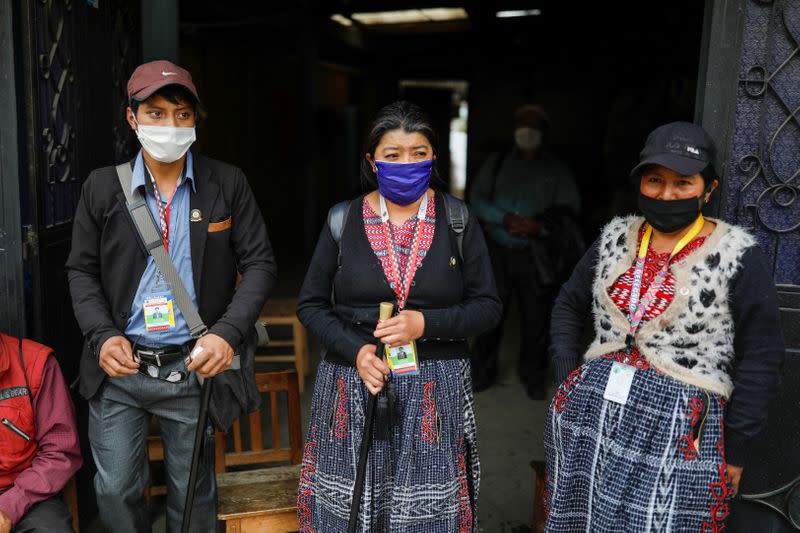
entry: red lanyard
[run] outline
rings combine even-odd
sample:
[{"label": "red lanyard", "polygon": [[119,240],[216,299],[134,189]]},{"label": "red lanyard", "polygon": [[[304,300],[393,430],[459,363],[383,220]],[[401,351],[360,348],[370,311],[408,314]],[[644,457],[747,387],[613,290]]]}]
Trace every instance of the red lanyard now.
[{"label": "red lanyard", "polygon": [[175,196],[176,191],[182,180],[183,179],[179,178],[169,199],[164,206],[162,203],[161,197],[155,180],[152,174],[148,170],[148,174],[151,180],[153,187],[153,191],[158,207],[162,237],[166,251],[169,253],[169,237],[170,215],[171,203]]},{"label": "red lanyard", "polygon": [[427,213],[428,197],[426,193],[419,207],[412,243],[404,272],[400,273],[400,266],[394,248],[394,241],[390,225],[388,211],[384,198],[380,196],[381,217],[385,243],[390,258],[391,276],[390,282],[393,286],[398,300],[398,311],[404,309],[419,262],[418,256],[420,243],[420,236],[424,231],[426,223],[425,217]]}]

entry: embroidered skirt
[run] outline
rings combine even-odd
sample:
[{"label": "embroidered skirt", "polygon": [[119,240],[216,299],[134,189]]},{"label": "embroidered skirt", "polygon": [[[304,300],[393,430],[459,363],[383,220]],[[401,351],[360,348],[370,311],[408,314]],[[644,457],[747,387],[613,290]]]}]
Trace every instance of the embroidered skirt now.
[{"label": "embroidered skirt", "polygon": [[[469,360],[422,360],[419,375],[396,377],[396,418],[387,440],[373,439],[368,458],[358,532],[446,533],[476,531],[476,504],[479,486],[479,464],[476,443],[476,431]],[[362,439],[368,393],[355,368],[323,361],[319,368],[312,403],[310,426],[304,451],[298,499],[298,514],[301,532],[339,533],[347,530],[360,444]]]},{"label": "embroidered skirt", "polygon": [[[724,530],[730,496],[724,453],[723,428],[724,399],[719,396],[660,374],[643,359],[625,352],[618,352],[588,362],[572,373],[559,388],[549,410],[545,431],[547,474],[545,502],[548,512],[546,532],[607,532],[694,531],[715,532]],[[610,370],[614,360],[637,366],[626,406],[603,399]]]}]

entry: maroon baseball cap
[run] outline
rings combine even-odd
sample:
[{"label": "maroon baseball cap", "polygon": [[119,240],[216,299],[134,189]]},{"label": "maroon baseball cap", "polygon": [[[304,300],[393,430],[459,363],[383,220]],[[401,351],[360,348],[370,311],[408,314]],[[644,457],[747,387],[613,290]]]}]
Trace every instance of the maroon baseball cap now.
[{"label": "maroon baseball cap", "polygon": [[145,63],[136,68],[128,81],[127,88],[129,100],[144,101],[158,90],[168,85],[178,85],[185,88],[199,101],[196,88],[188,71],[167,60],[158,60]]}]

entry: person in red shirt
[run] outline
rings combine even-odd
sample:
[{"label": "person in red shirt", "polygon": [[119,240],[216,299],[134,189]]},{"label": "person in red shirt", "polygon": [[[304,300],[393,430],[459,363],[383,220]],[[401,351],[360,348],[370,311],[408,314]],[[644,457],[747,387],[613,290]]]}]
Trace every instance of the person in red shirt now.
[{"label": "person in red shirt", "polygon": [[19,339],[0,333],[0,533],[17,532],[72,532],[71,516],[59,493],[82,464],[74,408],[64,379],[51,349],[32,341]]}]

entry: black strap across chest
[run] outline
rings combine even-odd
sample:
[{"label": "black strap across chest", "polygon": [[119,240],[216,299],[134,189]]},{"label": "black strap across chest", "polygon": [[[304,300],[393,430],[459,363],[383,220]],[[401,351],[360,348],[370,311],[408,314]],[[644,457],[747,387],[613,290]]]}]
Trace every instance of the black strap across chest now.
[{"label": "black strap across chest", "polygon": [[[469,217],[468,207],[463,201],[447,193],[440,194],[444,199],[445,210],[447,214],[448,226],[455,236],[459,255],[459,259],[463,261],[463,236]],[[334,240],[338,248],[337,267],[342,265],[342,237],[349,215],[350,210],[364,198],[360,197],[355,200],[341,202],[333,206],[329,213],[327,222]]]}]

